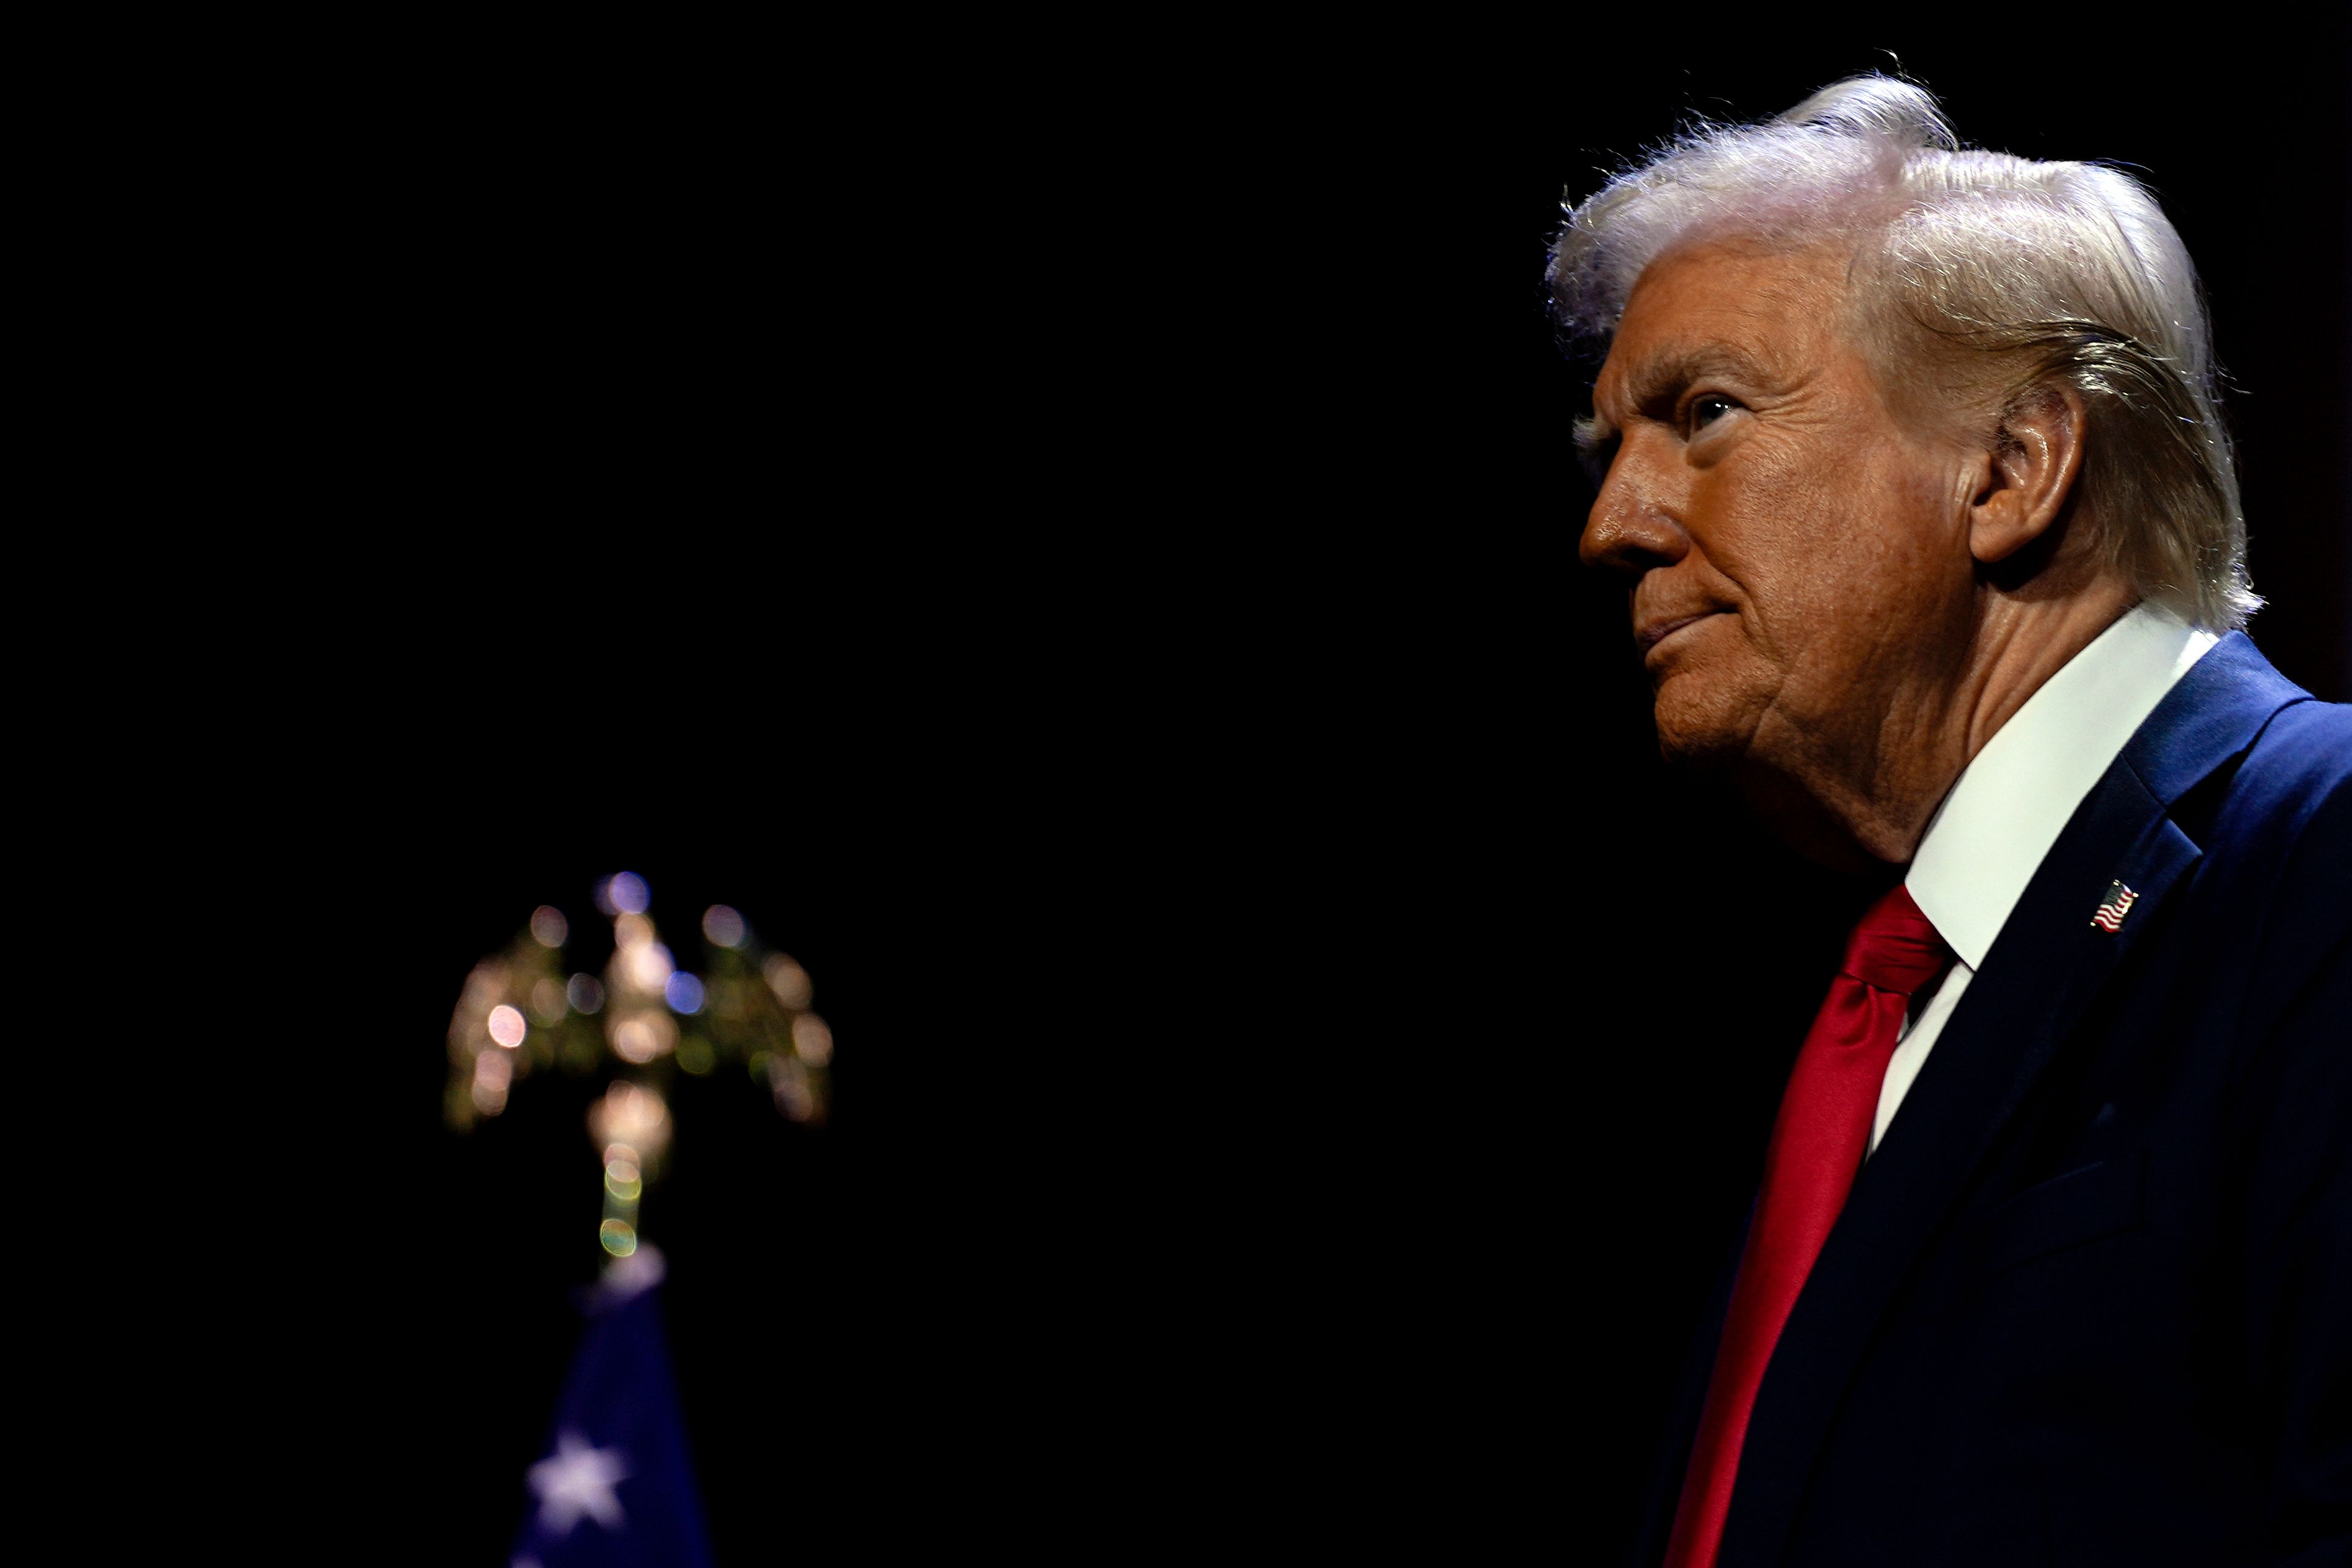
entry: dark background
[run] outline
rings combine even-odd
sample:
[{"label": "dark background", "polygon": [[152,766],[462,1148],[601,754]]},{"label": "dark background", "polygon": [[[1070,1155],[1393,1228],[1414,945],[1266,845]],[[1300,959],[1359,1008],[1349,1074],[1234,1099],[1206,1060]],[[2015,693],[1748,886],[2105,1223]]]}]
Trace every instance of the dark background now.
[{"label": "dark background", "polygon": [[[1705,48],[1559,28],[1307,38],[1083,38],[1066,72],[1003,36],[875,53],[831,38],[641,39],[589,52],[469,44],[337,138],[318,233],[289,276],[284,407],[306,405],[308,497],[335,520],[336,559],[257,650],[272,764],[243,805],[274,845],[254,918],[304,958],[303,1077],[283,1116],[291,1194],[266,1200],[281,1269],[243,1332],[289,1396],[259,1488],[383,1499],[381,1533],[452,1561],[501,1562],[575,1331],[566,1297],[597,1265],[584,1089],[526,1081],[508,1116],[461,1141],[438,1126],[446,1018],[467,969],[548,901],[585,925],[595,878],[636,869],[681,956],[702,905],[722,900],[808,967],[839,1047],[834,1124],[790,1128],[751,1084],[715,1079],[680,1100],[674,1173],[649,1197],[686,1412],[723,1562],[969,1539],[1055,1552],[1245,1540],[1609,1552],[1625,1531],[1679,1360],[1746,1202],[1786,1068],[1862,890],[1801,865],[1654,758],[1620,591],[1575,566],[1588,493],[1566,440],[1589,375],[1553,349],[1538,282],[1559,202],[1693,113],[1757,118],[1897,51],[1975,144],[2129,164],[2157,189],[2204,270],[2232,384],[2264,651],[2318,695],[2346,700],[2346,66],[2336,35],[2016,52],[1887,38]],[[286,152],[281,195],[315,192],[320,163]]]}]

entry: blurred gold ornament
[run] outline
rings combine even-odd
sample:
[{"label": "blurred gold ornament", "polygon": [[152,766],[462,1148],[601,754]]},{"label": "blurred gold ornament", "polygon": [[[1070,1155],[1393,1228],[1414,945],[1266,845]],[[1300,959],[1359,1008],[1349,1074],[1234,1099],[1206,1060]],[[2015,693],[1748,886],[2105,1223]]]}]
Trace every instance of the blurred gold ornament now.
[{"label": "blurred gold ornament", "polygon": [[[604,1215],[599,1232],[604,1249],[618,1260],[637,1251],[643,1194],[660,1173],[673,1131],[666,1089],[674,1071],[705,1077],[725,1063],[741,1063],[769,1089],[780,1114],[795,1123],[820,1124],[826,1119],[835,1043],[829,1025],[809,1008],[814,989],[807,971],[789,955],[763,949],[738,910],[713,904],[700,917],[706,963],[699,976],[681,970],[649,914],[650,892],[643,879],[623,871],[597,884],[596,903],[612,921],[614,948],[602,975],[566,968],[563,951],[576,929],[560,910],[541,904],[506,951],[483,959],[467,977],[448,1027],[451,1075],[444,1110],[448,1125],[461,1132],[506,1110],[517,1083],[540,1069],[591,1076],[616,1058],[622,1069],[590,1108],[587,1126],[604,1162]],[[679,1015],[693,1017],[692,1033],[681,1032]]]}]

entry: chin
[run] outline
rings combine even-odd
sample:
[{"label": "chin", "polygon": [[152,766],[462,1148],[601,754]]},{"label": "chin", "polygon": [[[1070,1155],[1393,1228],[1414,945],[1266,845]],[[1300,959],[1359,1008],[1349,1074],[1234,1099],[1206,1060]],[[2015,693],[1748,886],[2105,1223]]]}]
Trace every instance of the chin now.
[{"label": "chin", "polygon": [[1686,676],[1670,679],[1659,688],[1654,701],[1654,722],[1662,758],[1670,764],[1696,771],[1711,771],[1729,765],[1746,753],[1755,727],[1744,706],[1691,688],[1695,685]]}]

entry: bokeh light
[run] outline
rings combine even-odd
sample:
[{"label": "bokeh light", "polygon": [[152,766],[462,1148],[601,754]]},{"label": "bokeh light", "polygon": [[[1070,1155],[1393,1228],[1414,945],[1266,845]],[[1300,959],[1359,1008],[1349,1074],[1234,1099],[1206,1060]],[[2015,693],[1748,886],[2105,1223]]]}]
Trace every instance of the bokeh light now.
[{"label": "bokeh light", "polygon": [[806,971],[787,955],[776,954],[770,957],[762,966],[762,973],[778,1001],[786,1008],[798,1009],[807,1006],[813,996],[813,986]]},{"label": "bokeh light", "polygon": [[530,928],[533,937],[541,946],[551,949],[560,948],[568,937],[568,922],[561,911],[551,906],[542,905],[534,910],[530,921]]},{"label": "bokeh light", "polygon": [[712,905],[704,912],[702,929],[707,939],[715,945],[728,949],[740,949],[747,938],[747,929],[741,914],[727,905]]},{"label": "bokeh light", "polygon": [[608,1026],[608,1037],[617,1056],[635,1065],[644,1065],[674,1049],[677,1039],[677,1024],[667,1014],[655,1011],[640,1011],[616,1016]]},{"label": "bokeh light", "polygon": [[661,996],[674,972],[674,961],[668,949],[661,942],[646,940],[625,944],[615,955],[614,967],[628,988],[649,996]]},{"label": "bokeh light", "polygon": [[640,1167],[658,1160],[669,1138],[669,1118],[666,1104],[657,1090],[621,1079],[611,1085],[604,1095],[592,1104],[589,1113],[590,1131],[598,1146],[606,1148],[608,1162],[613,1156],[612,1145],[625,1145]]},{"label": "bokeh light", "polygon": [[509,1005],[501,1004],[491,1010],[488,1016],[487,1026],[490,1038],[501,1047],[510,1049],[520,1046],[527,1031],[527,1024],[520,1011]]},{"label": "bokeh light", "polygon": [[800,1058],[812,1065],[824,1066],[829,1062],[833,1052],[833,1038],[829,1026],[815,1014],[803,1014],[793,1023],[792,1035],[794,1049]]},{"label": "bokeh light", "polygon": [[635,1228],[626,1222],[616,1218],[607,1218],[600,1224],[600,1240],[605,1251],[617,1258],[626,1258],[637,1249],[637,1239]]},{"label": "bokeh light", "polygon": [[566,986],[566,996],[572,1007],[583,1015],[593,1015],[601,1010],[605,1000],[603,984],[590,974],[579,973],[572,976]]},{"label": "bokeh light", "polygon": [[771,1085],[778,1107],[789,1120],[803,1123],[813,1119],[816,1107],[815,1098],[808,1079],[807,1068],[802,1061],[793,1057],[773,1057],[768,1067]]},{"label": "bokeh light", "polygon": [[609,1162],[605,1169],[605,1185],[614,1197],[623,1202],[635,1203],[640,1198],[643,1187],[641,1173],[637,1166],[627,1161]]},{"label": "bokeh light", "polygon": [[699,1013],[704,1004],[706,992],[702,982],[691,973],[677,971],[670,975],[665,985],[665,998],[671,1009],[679,1014],[691,1016]]},{"label": "bokeh light", "polygon": [[499,1051],[483,1052],[477,1058],[470,1091],[472,1104],[478,1113],[487,1117],[499,1115],[505,1107],[512,1074],[512,1058]]},{"label": "bokeh light", "polygon": [[642,913],[650,906],[649,888],[643,879],[633,873],[623,871],[611,878],[605,887],[605,896],[614,913]]},{"label": "bokeh light", "polygon": [[484,1012],[504,994],[509,971],[504,963],[495,960],[485,960],[469,972],[460,1006],[472,1009],[478,1014]]},{"label": "bokeh light", "polygon": [[563,1021],[568,1005],[565,986],[552,978],[541,977],[533,984],[530,994],[530,1013],[543,1026],[552,1026]]}]

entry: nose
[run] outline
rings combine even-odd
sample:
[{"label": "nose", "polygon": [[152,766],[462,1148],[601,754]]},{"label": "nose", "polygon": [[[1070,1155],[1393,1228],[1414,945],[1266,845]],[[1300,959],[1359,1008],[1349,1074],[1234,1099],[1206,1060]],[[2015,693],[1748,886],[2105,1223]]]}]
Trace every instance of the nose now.
[{"label": "nose", "polygon": [[1587,567],[1604,568],[1636,577],[1654,567],[1675,564],[1689,551],[1689,540],[1671,503],[1661,495],[1652,464],[1645,461],[1638,435],[1631,432],[1622,441],[1592,505],[1580,542],[1580,558]]}]

